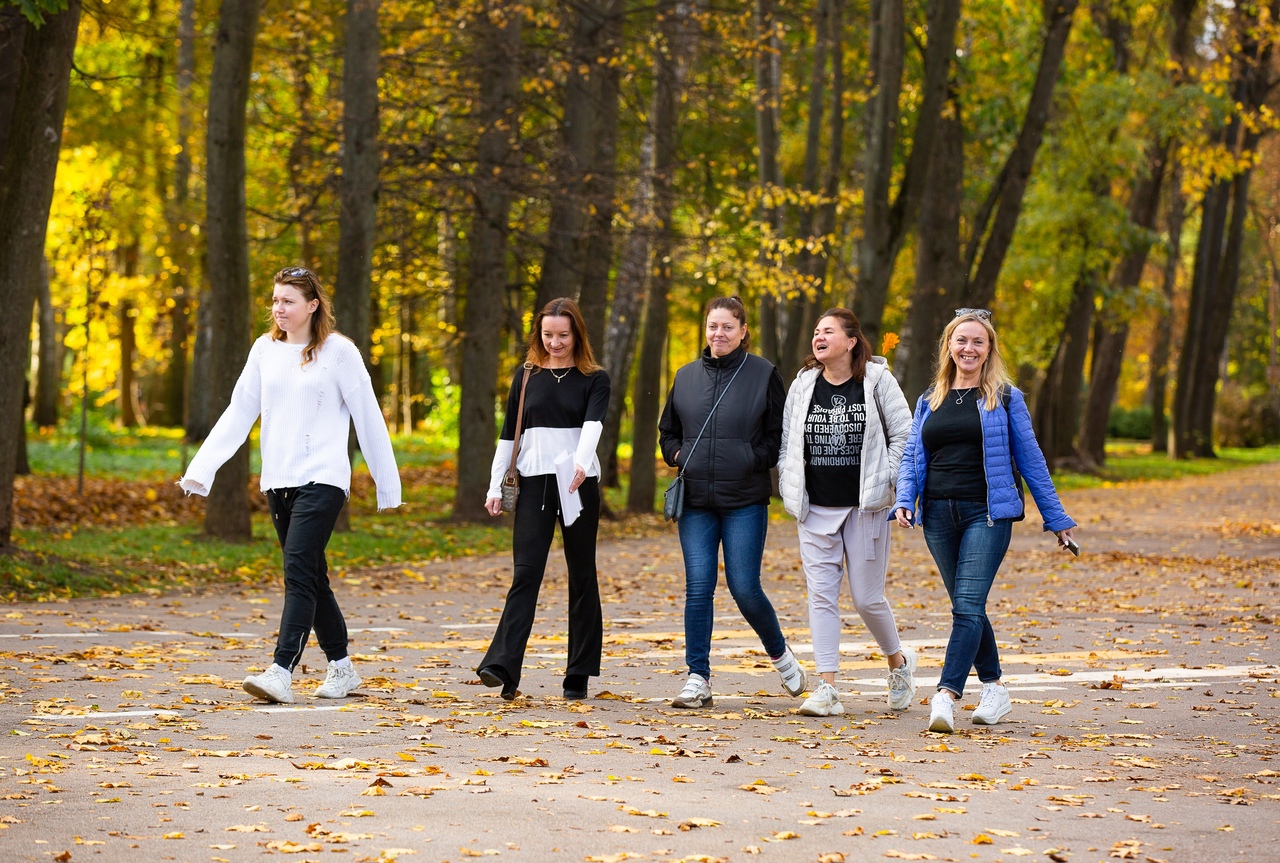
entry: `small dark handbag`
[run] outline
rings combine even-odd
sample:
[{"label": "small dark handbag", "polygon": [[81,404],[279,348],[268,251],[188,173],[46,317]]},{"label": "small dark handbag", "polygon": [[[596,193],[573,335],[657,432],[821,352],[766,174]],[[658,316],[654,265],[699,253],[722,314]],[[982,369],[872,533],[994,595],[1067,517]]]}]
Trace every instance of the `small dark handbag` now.
[{"label": "small dark handbag", "polygon": [[[664,519],[668,521],[678,521],[683,514],[685,485],[684,478],[685,468],[681,467],[676,476],[667,488],[664,494],[663,513]],[[692,456],[720,402],[727,393],[738,373],[748,360],[745,355],[735,371],[729,382],[716,400],[685,460],[685,467],[689,464]]]},{"label": "small dark handbag", "polygon": [[514,512],[517,503],[519,492],[519,476],[517,470],[517,461],[522,430],[525,393],[532,366],[526,362],[524,369],[520,392],[514,438],[514,444],[510,464],[501,484],[501,511],[505,513]]}]

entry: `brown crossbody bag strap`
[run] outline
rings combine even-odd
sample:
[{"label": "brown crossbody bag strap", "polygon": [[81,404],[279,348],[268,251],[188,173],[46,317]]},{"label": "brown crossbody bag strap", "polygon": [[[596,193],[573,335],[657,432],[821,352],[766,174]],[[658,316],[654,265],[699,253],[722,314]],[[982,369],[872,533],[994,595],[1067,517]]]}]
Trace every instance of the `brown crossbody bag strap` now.
[{"label": "brown crossbody bag strap", "polygon": [[504,485],[518,485],[517,463],[523,423],[523,411],[525,399],[525,394],[532,367],[532,363],[525,363],[519,398],[516,424],[514,434],[514,444],[510,463],[503,481]]}]

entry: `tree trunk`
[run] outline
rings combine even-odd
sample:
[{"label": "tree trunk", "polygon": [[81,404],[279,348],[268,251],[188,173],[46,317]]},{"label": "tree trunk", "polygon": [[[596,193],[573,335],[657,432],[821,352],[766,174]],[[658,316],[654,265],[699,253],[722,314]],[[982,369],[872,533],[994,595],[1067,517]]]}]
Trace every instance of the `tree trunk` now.
[{"label": "tree trunk", "polygon": [[190,318],[192,291],[192,268],[195,258],[190,228],[193,218],[190,208],[191,146],[193,109],[191,91],[195,76],[194,43],[195,0],[181,0],[179,8],[176,74],[177,96],[175,141],[180,149],[174,158],[172,196],[165,210],[170,251],[174,264],[171,289],[174,306],[169,310],[168,347],[169,361],[164,371],[160,397],[162,421],[168,425],[185,424],[191,333]]},{"label": "tree trunk", "polygon": [[118,311],[118,322],[120,329],[120,370],[118,382],[119,389],[120,421],[123,428],[136,428],[139,424],[139,413],[137,407],[136,390],[137,386],[136,371],[137,345],[136,322],[137,311],[130,299],[122,299]]},{"label": "tree trunk", "polygon": [[461,394],[457,480],[453,516],[457,520],[471,521],[489,517],[484,507],[495,446],[495,404],[507,266],[507,248],[510,210],[513,193],[511,174],[517,167],[513,153],[518,127],[520,70],[519,65],[522,16],[499,0],[486,0],[476,19],[477,74],[480,82],[475,124],[481,130],[477,144],[476,168],[472,183],[473,216],[470,233],[470,268],[461,338]]},{"label": "tree trunk", "polygon": [[613,487],[618,485],[617,449],[622,421],[649,283],[649,259],[652,246],[653,212],[653,175],[654,131],[651,123],[644,133],[640,148],[639,171],[629,211],[632,226],[621,255],[604,345],[603,364],[611,373],[610,401],[602,432],[602,484]]},{"label": "tree trunk", "polygon": [[955,52],[955,38],[961,5],[960,0],[934,0],[929,5],[922,97],[911,147],[896,197],[890,202],[890,190],[900,118],[899,103],[904,56],[904,24],[902,0],[872,0],[871,98],[868,110],[867,150],[864,180],[863,239],[859,246],[859,271],[856,289],[850,303],[874,351],[879,349],[883,311],[896,261],[910,227],[916,220],[934,152],[938,128],[947,99],[951,59]]},{"label": "tree trunk", "polygon": [[995,295],[996,283],[1013,238],[1031,171],[1049,118],[1053,92],[1058,78],[1078,0],[1045,0],[1043,17],[1045,34],[1035,80],[1019,135],[979,212],[970,235],[965,257],[967,280],[964,306],[989,307]]},{"label": "tree trunk", "polygon": [[[31,311],[36,301],[67,100],[70,69],[78,32],[80,3],[70,0],[64,12],[48,15],[42,27],[35,28],[6,8],[0,16],[0,46],[9,48],[0,55],[0,111],[0,307],[16,311],[0,320],[0,427],[15,429],[23,414],[23,392],[30,356]],[[13,470],[16,465],[19,437],[0,434],[0,552],[10,551],[13,517]],[[22,50],[16,62],[10,57],[18,44]]]},{"label": "tree trunk", "polygon": [[51,296],[47,258],[42,258],[39,269],[38,290],[38,328],[39,332],[38,363],[33,421],[38,428],[56,426],[61,395],[61,372],[58,347],[59,342],[56,315]]},{"label": "tree trunk", "polygon": [[[754,17],[758,44],[754,58],[755,102],[757,145],[757,167],[761,196],[761,204],[758,217],[763,225],[765,234],[759,256],[761,267],[768,268],[777,265],[780,253],[776,247],[783,233],[782,211],[777,201],[783,190],[778,161],[780,138],[781,44],[778,35],[775,0],[755,0]],[[781,355],[779,338],[778,297],[770,290],[765,290],[760,297],[758,331],[760,353],[776,365],[780,362]]]},{"label": "tree trunk", "polygon": [[189,441],[201,441],[206,438],[212,427],[214,421],[211,408],[209,383],[212,373],[213,317],[214,304],[210,290],[206,287],[201,293],[196,315],[196,334],[194,340],[190,384],[185,425],[186,437]]},{"label": "tree trunk", "polygon": [[[207,119],[206,220],[211,331],[209,390],[209,415],[218,416],[225,410],[250,348],[249,266],[245,206],[245,125],[254,47],[261,0],[222,0],[215,43]],[[206,505],[205,531],[213,537],[244,541],[252,537],[248,497],[249,453],[247,440],[219,471]]]},{"label": "tree trunk", "polygon": [[1048,371],[1035,396],[1033,410],[1036,438],[1052,471],[1058,461],[1073,454],[1073,440],[1079,408],[1084,366],[1088,350],[1094,303],[1099,277],[1087,261],[1089,255],[1086,241],[1085,260],[1077,276],[1063,330]]},{"label": "tree trunk", "polygon": [[564,15],[574,21],[568,49],[566,81],[563,88],[559,143],[551,169],[553,184],[541,276],[536,295],[535,309],[540,309],[553,299],[561,297],[578,298],[584,274],[584,231],[587,221],[586,179],[593,165],[593,137],[599,122],[597,67],[605,31],[607,11],[598,0],[565,3]]},{"label": "tree trunk", "polygon": [[915,283],[907,321],[896,356],[905,394],[912,406],[932,382],[938,338],[963,294],[966,277],[963,267],[961,245],[961,203],[963,199],[963,132],[958,91],[953,89],[948,107],[940,124],[919,213]]},{"label": "tree trunk", "polygon": [[[341,330],[356,344],[366,365],[370,368],[370,305],[372,289],[372,262],[376,234],[378,179],[380,165],[378,72],[379,64],[378,0],[347,0],[342,88],[343,124],[342,172],[339,181],[339,229],[337,275],[334,290],[335,315]],[[350,506],[344,505],[334,529],[340,533],[350,530]],[[358,442],[352,432],[349,436],[349,450],[353,453]]]},{"label": "tree trunk", "polygon": [[654,134],[654,220],[656,227],[652,251],[651,278],[645,309],[642,341],[633,397],[634,415],[633,455],[627,506],[629,512],[652,513],[656,490],[655,456],[657,444],[657,427],[662,396],[661,373],[668,321],[668,294],[670,288],[675,239],[673,217],[675,200],[674,179],[678,144],[676,137],[687,70],[694,51],[695,1],[677,0],[660,8],[659,23],[665,49],[658,53],[655,72],[656,84],[651,120]]},{"label": "tree trunk", "polygon": [[625,0],[603,0],[600,11],[604,18],[591,79],[590,96],[599,106],[596,114],[589,176],[584,185],[588,211],[584,244],[582,281],[579,293],[579,303],[590,344],[598,351],[604,347],[608,305],[608,285],[613,256],[613,222],[616,209],[617,174],[617,141],[619,133],[620,67],[617,61],[622,47]]},{"label": "tree trunk", "polygon": [[1181,253],[1182,230],[1186,214],[1181,187],[1181,168],[1175,161],[1170,179],[1167,224],[1168,241],[1165,264],[1162,270],[1161,284],[1164,303],[1159,309],[1150,354],[1147,399],[1151,410],[1152,452],[1167,452],[1169,447],[1169,428],[1166,415],[1168,374],[1173,338],[1173,303],[1176,290]]}]

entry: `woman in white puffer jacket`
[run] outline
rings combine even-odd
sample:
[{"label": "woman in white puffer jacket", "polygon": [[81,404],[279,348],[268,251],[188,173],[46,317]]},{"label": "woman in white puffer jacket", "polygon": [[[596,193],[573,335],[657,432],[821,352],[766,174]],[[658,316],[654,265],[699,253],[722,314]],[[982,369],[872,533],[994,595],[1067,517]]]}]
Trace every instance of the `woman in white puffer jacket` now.
[{"label": "woman in white puffer jacket", "polygon": [[824,311],[815,328],[811,353],[792,385],[785,404],[778,482],[786,510],[797,519],[801,555],[808,589],[811,633],[817,670],[823,681],[800,708],[803,715],[824,716],[844,713],[834,684],[839,665],[840,620],[839,599],[842,584],[847,580],[854,605],[889,664],[888,702],[891,709],[906,710],[914,694],[915,651],[900,642],[892,610],[884,592],[890,541],[888,511],[894,502],[897,471],[911,427],[911,410],[883,357],[872,357],[855,315],[845,308]]}]

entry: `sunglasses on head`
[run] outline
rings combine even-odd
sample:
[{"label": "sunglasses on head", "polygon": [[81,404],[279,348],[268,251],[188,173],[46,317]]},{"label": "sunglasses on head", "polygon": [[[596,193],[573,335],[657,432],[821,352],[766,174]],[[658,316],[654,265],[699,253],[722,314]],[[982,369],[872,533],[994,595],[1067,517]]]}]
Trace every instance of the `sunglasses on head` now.
[{"label": "sunglasses on head", "polygon": [[290,278],[294,278],[305,277],[309,275],[309,271],[305,268],[299,267],[291,267],[280,270],[280,275]]},{"label": "sunglasses on head", "polygon": [[992,314],[990,310],[978,308],[960,308],[955,310],[955,316],[959,317],[967,315],[972,315],[983,320],[990,320]]}]

